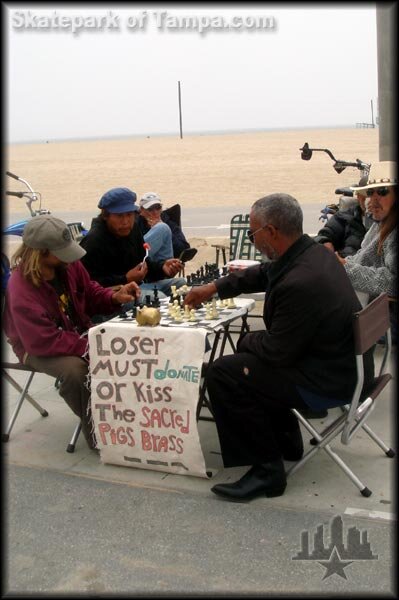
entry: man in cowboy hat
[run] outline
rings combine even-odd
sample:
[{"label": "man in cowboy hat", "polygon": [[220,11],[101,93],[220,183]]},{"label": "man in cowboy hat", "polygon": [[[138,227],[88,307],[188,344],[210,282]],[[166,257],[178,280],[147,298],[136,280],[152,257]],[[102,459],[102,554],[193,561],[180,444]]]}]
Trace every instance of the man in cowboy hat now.
[{"label": "man in cowboy hat", "polygon": [[[344,267],[361,302],[365,305],[383,292],[387,293],[393,300],[397,298],[397,279],[396,272],[398,201],[397,194],[397,164],[391,161],[383,161],[372,164],[366,185],[350,188],[356,191],[363,190],[369,199],[368,209],[372,216],[374,222],[366,234],[359,250],[354,255],[343,258],[336,252],[338,259]],[[396,301],[390,302],[392,342],[396,345],[397,329]]]}]

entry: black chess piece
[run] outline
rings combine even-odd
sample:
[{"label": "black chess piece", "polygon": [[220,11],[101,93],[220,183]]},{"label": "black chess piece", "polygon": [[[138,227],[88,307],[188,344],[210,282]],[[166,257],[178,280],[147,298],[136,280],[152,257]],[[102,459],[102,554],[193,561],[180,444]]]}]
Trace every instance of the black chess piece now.
[{"label": "black chess piece", "polygon": [[160,304],[158,293],[158,290],[156,285],[154,285],[153,292],[154,296],[152,306],[156,308],[157,308],[161,305]]},{"label": "black chess piece", "polygon": [[145,295],[145,305],[148,307],[152,306],[151,305],[151,295]]},{"label": "black chess piece", "polygon": [[137,312],[137,308],[139,305],[139,298],[136,297],[134,300],[133,304],[130,309],[131,315],[131,316],[134,320],[136,317]]}]

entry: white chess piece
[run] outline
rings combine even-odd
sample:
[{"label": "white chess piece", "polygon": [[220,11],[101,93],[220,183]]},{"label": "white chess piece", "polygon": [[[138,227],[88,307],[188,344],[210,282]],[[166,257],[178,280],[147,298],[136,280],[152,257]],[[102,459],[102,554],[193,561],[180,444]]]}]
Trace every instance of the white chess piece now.
[{"label": "white chess piece", "polygon": [[227,308],[236,308],[237,306],[234,301],[234,298],[229,298],[228,301]]},{"label": "white chess piece", "polygon": [[177,322],[181,322],[183,321],[183,317],[182,310],[181,311],[180,307],[177,307],[175,315],[175,321]]},{"label": "white chess piece", "polygon": [[216,307],[216,298],[213,298],[212,301],[211,315],[212,319],[217,319],[219,316],[219,314]]},{"label": "white chess piece", "polygon": [[190,316],[189,321],[194,322],[198,321],[197,320],[195,313],[195,309],[191,309],[190,312]]},{"label": "white chess piece", "polygon": [[212,320],[213,316],[212,318],[211,310],[212,306],[211,303],[207,303],[205,306],[206,309],[205,320]]}]

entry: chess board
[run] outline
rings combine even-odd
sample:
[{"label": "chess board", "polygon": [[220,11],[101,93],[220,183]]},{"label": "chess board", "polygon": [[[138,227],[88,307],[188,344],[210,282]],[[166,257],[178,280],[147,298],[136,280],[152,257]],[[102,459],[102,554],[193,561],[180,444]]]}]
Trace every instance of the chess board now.
[{"label": "chess board", "polygon": [[[159,326],[163,327],[192,328],[199,327],[212,330],[216,329],[221,324],[239,317],[246,312],[247,306],[243,311],[242,299],[238,305],[239,300],[235,297],[234,301],[236,305],[235,308],[219,307],[219,300],[215,306],[219,317],[212,319],[206,319],[207,310],[204,306],[195,310],[195,315],[196,321],[185,320],[177,321],[169,315],[168,305],[169,301],[168,299],[160,301],[161,320]],[[125,315],[120,315],[113,318],[112,322],[128,323],[129,322],[137,326],[137,321],[133,315],[133,311],[127,311]]]}]

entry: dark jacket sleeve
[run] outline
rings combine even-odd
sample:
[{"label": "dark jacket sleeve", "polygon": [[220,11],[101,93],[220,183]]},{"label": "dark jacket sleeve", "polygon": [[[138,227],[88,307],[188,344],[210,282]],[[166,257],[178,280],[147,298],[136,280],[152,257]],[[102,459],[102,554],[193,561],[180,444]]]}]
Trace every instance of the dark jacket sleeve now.
[{"label": "dark jacket sleeve", "polygon": [[88,272],[91,279],[106,287],[117,285],[125,285],[127,281],[125,273],[117,270],[118,264],[116,260],[113,260],[109,252],[109,248],[103,239],[102,242],[97,235],[93,235],[89,233],[81,240],[80,244],[86,251],[86,255],[80,260]]},{"label": "dark jacket sleeve", "polygon": [[360,247],[366,231],[362,221],[362,214],[359,206],[347,211],[339,211],[329,219],[325,225],[318,233],[314,240],[319,243],[331,242],[340,255],[344,257],[355,254]]},{"label": "dark jacket sleeve", "polygon": [[345,237],[346,222],[347,220],[343,213],[337,212],[328,220],[322,229],[321,228],[314,240],[319,243],[329,242],[333,244],[335,250],[337,250],[344,245]]},{"label": "dark jacket sleeve", "polygon": [[233,272],[226,276],[214,281],[220,298],[223,299],[237,296],[242,293],[248,293],[265,292],[267,286],[268,280],[267,272],[269,267],[268,263],[260,263],[262,264],[251,266],[244,270]]}]

